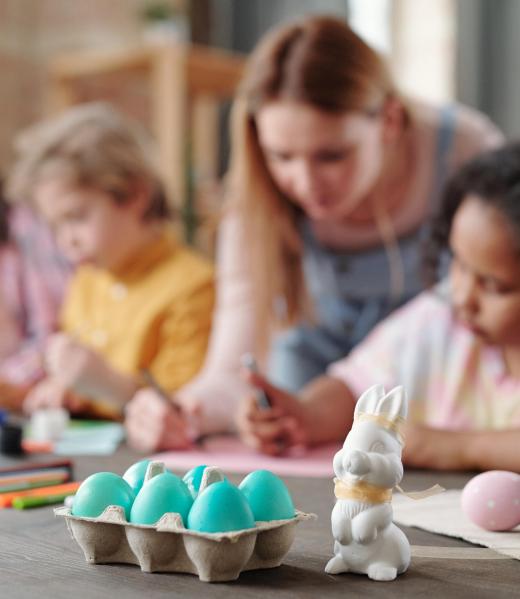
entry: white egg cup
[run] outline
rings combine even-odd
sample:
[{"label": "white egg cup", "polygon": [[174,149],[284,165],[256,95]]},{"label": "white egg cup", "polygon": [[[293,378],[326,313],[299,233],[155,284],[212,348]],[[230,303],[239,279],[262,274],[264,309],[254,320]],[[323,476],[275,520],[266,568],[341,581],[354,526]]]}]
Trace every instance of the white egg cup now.
[{"label": "white egg cup", "polygon": [[402,439],[398,429],[407,416],[407,402],[403,387],[397,387],[386,394],[382,385],[376,385],[367,390],[359,399],[356,405],[353,426],[346,438],[342,449],[336,453],[333,462],[335,475],[335,493],[337,500],[332,512],[331,521],[334,540],[334,554],[325,567],[326,573],[335,574],[350,572],[365,574],[373,580],[387,581],[406,571],[410,562],[410,545],[405,535],[392,521],[392,489],[402,480],[403,468],[401,459]]}]

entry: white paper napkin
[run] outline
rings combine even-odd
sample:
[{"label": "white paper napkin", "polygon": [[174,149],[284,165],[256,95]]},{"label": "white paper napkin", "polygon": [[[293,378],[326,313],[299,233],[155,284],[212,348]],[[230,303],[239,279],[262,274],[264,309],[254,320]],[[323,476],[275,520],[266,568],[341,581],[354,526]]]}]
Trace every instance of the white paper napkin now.
[{"label": "white paper napkin", "polygon": [[510,557],[520,560],[520,526],[508,532],[491,532],[480,528],[471,522],[463,513],[460,502],[462,492],[458,490],[450,490],[443,493],[418,501],[414,501],[399,493],[394,494],[393,499],[394,521],[402,525],[416,527],[428,531],[448,536],[460,538],[475,544],[485,546]]}]

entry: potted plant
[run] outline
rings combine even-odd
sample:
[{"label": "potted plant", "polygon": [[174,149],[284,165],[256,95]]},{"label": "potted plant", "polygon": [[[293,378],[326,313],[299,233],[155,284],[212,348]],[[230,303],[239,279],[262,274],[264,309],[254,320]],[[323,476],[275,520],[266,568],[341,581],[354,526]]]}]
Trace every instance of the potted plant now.
[{"label": "potted plant", "polygon": [[146,3],[141,11],[141,17],[144,25],[143,30],[143,36],[146,42],[153,43],[187,42],[189,38],[188,33],[188,23],[185,15],[174,7],[171,3],[164,1],[156,1]]}]

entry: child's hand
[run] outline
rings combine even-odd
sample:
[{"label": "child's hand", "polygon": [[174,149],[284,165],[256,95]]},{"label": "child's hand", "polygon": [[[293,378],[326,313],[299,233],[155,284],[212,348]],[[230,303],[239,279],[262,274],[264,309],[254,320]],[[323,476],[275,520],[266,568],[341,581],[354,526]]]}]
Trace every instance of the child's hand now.
[{"label": "child's hand", "polygon": [[152,389],[141,389],[126,406],[125,413],[125,427],[129,444],[136,449],[145,452],[172,449],[183,449],[191,446],[191,441],[188,435],[188,425],[186,416],[173,404],[169,404]]},{"label": "child's hand", "polygon": [[38,409],[64,407],[68,407],[68,397],[66,388],[55,378],[49,377],[36,384],[29,392],[23,403],[23,410],[28,413],[32,413]]},{"label": "child's hand", "polygon": [[308,438],[304,415],[304,407],[297,397],[269,384],[263,377],[255,373],[247,372],[243,374],[251,384],[262,389],[267,393],[272,405],[270,409],[263,409],[258,407],[255,396],[250,396],[244,399],[240,405],[237,420],[237,425],[241,438],[245,443],[263,453],[277,455],[282,453],[292,446],[305,444]]},{"label": "child's hand", "polygon": [[52,336],[48,341],[45,354],[45,360],[48,373],[65,388],[71,390],[80,395],[96,397],[103,394],[103,382],[107,377],[107,368],[103,357],[92,350],[76,341],[68,335],[63,333],[59,333]]}]

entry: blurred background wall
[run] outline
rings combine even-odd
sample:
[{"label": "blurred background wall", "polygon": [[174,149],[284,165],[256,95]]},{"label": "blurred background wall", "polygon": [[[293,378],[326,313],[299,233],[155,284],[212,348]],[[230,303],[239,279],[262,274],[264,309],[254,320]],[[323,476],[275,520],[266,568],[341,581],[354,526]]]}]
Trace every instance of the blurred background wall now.
[{"label": "blurred background wall", "polygon": [[[0,170],[6,170],[12,157],[12,137],[17,130],[42,116],[46,110],[46,95],[48,80],[47,66],[51,58],[62,53],[69,53],[86,48],[106,48],[131,45],[140,42],[144,19],[141,13],[148,3],[139,0],[0,0],[0,70],[2,77],[0,84]],[[181,12],[186,11],[186,3],[179,0],[164,0],[163,4]]]},{"label": "blurred background wall", "polygon": [[[520,135],[519,80],[520,38],[516,32],[520,19],[520,0],[344,0],[0,0],[0,66],[2,77],[0,88],[0,171],[7,171],[13,159],[13,140],[17,131],[46,114],[53,108],[49,72],[54,61],[81,56],[83,52],[109,53],[115,51],[132,53],[137,48],[177,41],[200,44],[238,54],[247,54],[266,30],[282,21],[306,13],[328,13],[347,19],[356,30],[388,57],[399,84],[406,93],[441,101],[461,101],[483,110],[511,137]],[[150,77],[138,69],[101,71],[97,76],[77,80],[74,102],[101,98],[112,101],[122,109],[148,123],[153,132],[161,134],[161,126],[150,121],[152,91],[161,87],[150,88]],[[203,128],[199,139],[217,140],[219,147],[217,164],[212,168],[222,174],[227,160],[226,117],[229,100],[221,93],[219,112],[220,133]],[[184,164],[186,183],[176,195],[189,197],[203,176]],[[184,136],[192,126],[182,122],[179,114],[169,123],[174,131],[176,122]],[[161,110],[166,113],[170,102],[167,87],[165,91]],[[180,147],[165,159],[178,161],[184,150]]]}]

